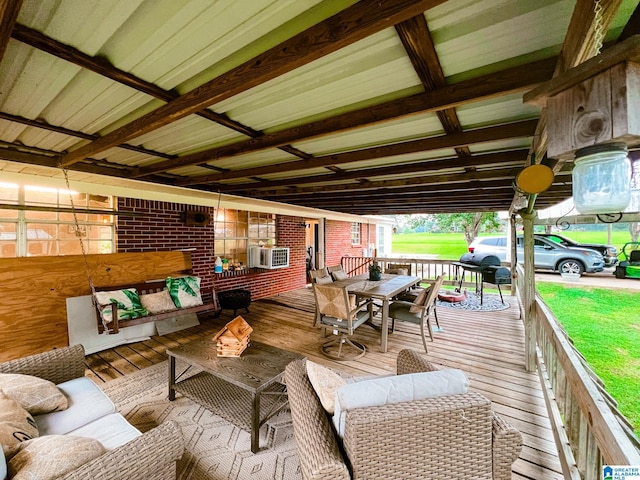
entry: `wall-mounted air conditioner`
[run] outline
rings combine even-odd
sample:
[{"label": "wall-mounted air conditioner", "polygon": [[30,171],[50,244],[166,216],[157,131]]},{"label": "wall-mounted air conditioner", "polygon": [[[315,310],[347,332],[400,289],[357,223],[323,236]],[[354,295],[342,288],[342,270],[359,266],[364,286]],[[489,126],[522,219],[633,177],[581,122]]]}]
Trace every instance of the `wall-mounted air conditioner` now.
[{"label": "wall-mounted air conditioner", "polygon": [[249,248],[249,267],[254,268],[274,269],[288,267],[289,265],[289,247],[274,247],[270,248],[255,246]]}]

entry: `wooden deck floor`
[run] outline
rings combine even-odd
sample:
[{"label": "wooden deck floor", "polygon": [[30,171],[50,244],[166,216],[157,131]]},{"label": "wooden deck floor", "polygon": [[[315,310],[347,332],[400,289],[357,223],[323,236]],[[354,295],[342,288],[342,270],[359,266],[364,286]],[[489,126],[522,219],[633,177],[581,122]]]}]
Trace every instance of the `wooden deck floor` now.
[{"label": "wooden deck floor", "polygon": [[[434,333],[435,342],[429,344],[429,351],[425,356],[432,362],[464,370],[470,379],[472,389],[481,393],[492,401],[494,410],[523,433],[524,449],[513,467],[513,479],[531,479],[542,480],[563,478],[537,373],[526,373],[524,366],[524,330],[513,297],[504,297],[512,305],[509,309],[497,312],[475,312],[443,307],[438,307],[438,315],[443,332]],[[400,323],[389,337],[389,351],[383,354],[379,347],[379,333],[366,325],[358,329],[354,338],[368,346],[366,355],[353,362],[334,362],[321,355],[319,348],[323,340],[320,331],[313,327],[313,297],[311,291],[304,289],[254,302],[250,308],[250,313],[239,312],[254,328],[252,339],[300,353],[317,362],[358,375],[394,372],[397,353],[404,348],[413,348],[424,353],[418,329],[412,325]],[[87,356],[87,374],[99,382],[116,378],[165,360],[167,348],[215,333],[234,316],[231,311],[224,311],[218,319],[201,318],[201,325],[171,334],[101,352]]]}]

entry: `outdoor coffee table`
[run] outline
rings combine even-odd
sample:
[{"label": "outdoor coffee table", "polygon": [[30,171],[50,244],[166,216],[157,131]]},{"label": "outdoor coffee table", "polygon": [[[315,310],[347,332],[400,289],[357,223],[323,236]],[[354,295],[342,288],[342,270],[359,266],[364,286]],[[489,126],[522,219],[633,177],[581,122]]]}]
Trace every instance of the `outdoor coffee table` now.
[{"label": "outdoor coffee table", "polygon": [[[177,392],[189,397],[237,426],[251,432],[251,450],[254,454],[259,451],[259,428],[270,418],[287,405],[286,387],[281,383],[285,367],[291,362],[305,356],[257,342],[251,341],[249,347],[238,357],[216,357],[216,342],[208,339],[196,341],[166,350],[169,357],[169,400],[173,401]],[[176,377],[176,358],[188,364],[188,368]],[[192,367],[203,370],[189,378],[180,379]],[[263,416],[261,411],[267,411]]]}]

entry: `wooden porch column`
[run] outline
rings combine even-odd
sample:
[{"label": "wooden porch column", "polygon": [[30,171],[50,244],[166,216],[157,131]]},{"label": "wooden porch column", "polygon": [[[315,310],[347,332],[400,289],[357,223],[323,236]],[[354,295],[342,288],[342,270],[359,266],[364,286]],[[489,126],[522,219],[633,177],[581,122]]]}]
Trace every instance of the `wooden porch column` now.
[{"label": "wooden porch column", "polygon": [[525,338],[525,364],[526,370],[530,372],[535,371],[536,367],[536,334],[535,329],[536,325],[535,296],[534,250],[533,223],[537,215],[536,210],[525,210],[518,212],[523,219],[524,233],[524,255],[523,259],[524,271],[524,277],[522,297],[524,312]]},{"label": "wooden porch column", "polygon": [[517,272],[516,268],[517,262],[516,239],[516,221],[515,214],[511,214],[509,218],[508,225],[509,236],[507,243],[508,250],[510,254],[510,269],[512,277],[510,288],[510,292],[511,296],[515,296],[517,288],[517,280],[514,276]]},{"label": "wooden porch column", "polygon": [[318,218],[318,242],[315,263],[316,269],[320,269],[325,267],[325,218]]}]

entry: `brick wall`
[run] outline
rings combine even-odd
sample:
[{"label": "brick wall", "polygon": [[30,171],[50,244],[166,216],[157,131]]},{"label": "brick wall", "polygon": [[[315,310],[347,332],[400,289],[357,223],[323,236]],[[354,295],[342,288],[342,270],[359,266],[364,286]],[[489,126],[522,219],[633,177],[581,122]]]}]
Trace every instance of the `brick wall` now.
[{"label": "brick wall", "polygon": [[351,222],[327,220],[325,223],[325,240],[326,244],[325,259],[325,264],[328,266],[340,264],[342,256],[348,256],[361,257],[363,252],[363,248],[368,248],[369,243],[376,243],[375,234],[376,232],[375,225],[360,223],[360,229],[361,245],[351,245]]},{"label": "brick wall", "polygon": [[284,216],[278,216],[278,246],[290,247],[290,268],[253,272],[241,276],[220,279],[214,278],[213,267],[216,254],[213,250],[214,240],[214,229],[212,224],[205,226],[185,226],[181,216],[187,210],[207,212],[214,219],[214,209],[210,207],[203,207],[174,203],[124,198],[118,198],[118,209],[123,212],[137,212],[139,216],[131,217],[119,216],[117,227],[117,252],[162,251],[192,249],[191,254],[194,274],[201,277],[203,289],[214,286],[217,291],[239,288],[246,288],[251,291],[253,299],[274,295],[280,292],[303,287],[306,283],[305,244],[305,230],[301,225],[303,218]]}]

